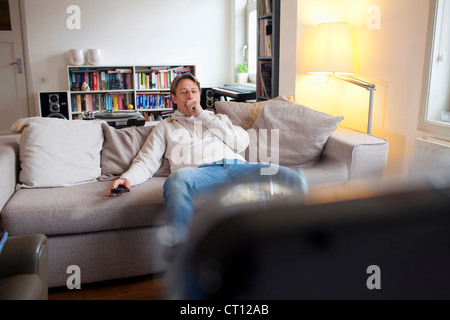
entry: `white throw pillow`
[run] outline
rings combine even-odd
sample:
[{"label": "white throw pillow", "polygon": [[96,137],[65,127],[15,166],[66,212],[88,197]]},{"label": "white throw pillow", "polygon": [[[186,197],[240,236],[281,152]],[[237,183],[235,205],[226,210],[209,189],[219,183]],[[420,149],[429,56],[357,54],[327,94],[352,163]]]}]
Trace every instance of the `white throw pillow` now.
[{"label": "white throw pillow", "polygon": [[13,132],[22,133],[20,140],[20,158],[21,168],[19,177],[20,187],[28,188],[63,187],[76,185],[94,181],[101,176],[101,152],[103,140],[102,122],[77,120],[72,121],[50,118],[28,118],[18,120],[12,127]]}]

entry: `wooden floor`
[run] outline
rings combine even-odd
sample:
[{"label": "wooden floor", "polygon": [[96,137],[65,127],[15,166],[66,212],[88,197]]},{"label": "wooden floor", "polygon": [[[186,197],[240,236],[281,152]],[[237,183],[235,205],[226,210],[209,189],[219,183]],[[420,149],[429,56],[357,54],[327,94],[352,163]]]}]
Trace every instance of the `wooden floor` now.
[{"label": "wooden floor", "polygon": [[56,288],[49,289],[49,300],[162,300],[166,299],[166,290],[164,274],[155,275],[124,279],[82,285],[80,290],[70,290],[66,287]]}]

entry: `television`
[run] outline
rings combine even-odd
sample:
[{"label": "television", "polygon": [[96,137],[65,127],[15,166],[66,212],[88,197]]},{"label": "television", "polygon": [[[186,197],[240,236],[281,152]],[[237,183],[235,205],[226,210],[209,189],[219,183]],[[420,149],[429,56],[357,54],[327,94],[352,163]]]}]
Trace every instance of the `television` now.
[{"label": "television", "polygon": [[[181,246],[169,270],[169,295],[175,299],[286,300],[324,300],[331,299],[357,300],[450,299],[450,179],[441,178],[438,184],[430,180],[412,185],[405,182],[398,187],[379,188],[376,192],[361,192],[357,197],[343,197],[334,201],[308,201],[308,195],[294,194],[266,198],[259,196],[256,200],[245,203],[226,204],[223,200],[249,191],[248,183],[229,185],[197,199],[196,212],[188,241]],[[270,184],[259,182],[259,191],[270,189]]]}]

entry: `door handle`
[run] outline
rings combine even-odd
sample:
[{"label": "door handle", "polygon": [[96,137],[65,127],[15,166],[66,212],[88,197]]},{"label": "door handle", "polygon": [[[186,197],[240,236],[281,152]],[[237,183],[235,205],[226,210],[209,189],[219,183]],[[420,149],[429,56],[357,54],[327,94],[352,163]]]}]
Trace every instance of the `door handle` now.
[{"label": "door handle", "polygon": [[20,74],[23,73],[22,61],[21,58],[17,58],[17,62],[12,63],[9,65],[17,65],[18,69],[18,71]]}]

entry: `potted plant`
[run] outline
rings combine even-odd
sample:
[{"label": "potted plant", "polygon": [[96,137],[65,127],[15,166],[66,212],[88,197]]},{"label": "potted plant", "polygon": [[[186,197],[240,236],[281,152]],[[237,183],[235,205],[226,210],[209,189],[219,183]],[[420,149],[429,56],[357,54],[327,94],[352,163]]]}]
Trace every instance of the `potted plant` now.
[{"label": "potted plant", "polygon": [[240,83],[247,83],[248,81],[248,66],[247,62],[243,62],[245,63],[238,64],[236,69],[237,71],[237,82]]}]

